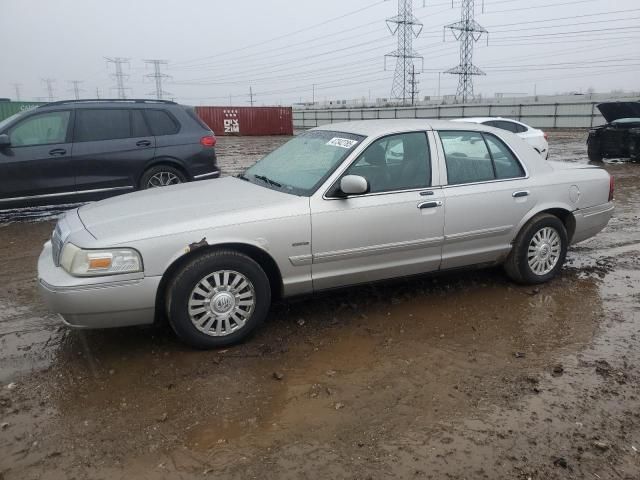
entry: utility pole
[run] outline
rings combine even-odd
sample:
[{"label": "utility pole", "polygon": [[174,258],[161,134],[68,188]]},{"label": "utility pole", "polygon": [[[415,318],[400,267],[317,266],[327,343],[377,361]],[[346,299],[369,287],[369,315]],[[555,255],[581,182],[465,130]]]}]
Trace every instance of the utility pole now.
[{"label": "utility pole", "polygon": [[154,73],[145,75],[145,78],[150,78],[154,80],[155,84],[155,93],[150,93],[147,95],[155,95],[156,99],[162,100],[164,95],[171,95],[171,93],[164,91],[162,85],[162,80],[170,78],[170,76],[162,73],[161,68],[162,65],[168,65],[168,61],[164,60],[152,59],[150,60],[144,60],[145,63],[153,65]]},{"label": "utility pole", "polygon": [[53,84],[55,81],[55,79],[49,78],[45,78],[41,80],[45,83],[47,92],[47,97],[49,102],[54,102]]},{"label": "utility pole", "polygon": [[16,101],[20,101],[21,99],[21,94],[20,87],[23,85],[19,83],[13,83],[12,85],[14,86],[16,98]]},{"label": "utility pole", "polygon": [[487,30],[475,21],[474,17],[475,13],[475,0],[461,0],[461,20],[446,26],[443,28],[451,30],[454,38],[460,42],[460,61],[459,65],[444,72],[445,73],[459,75],[459,81],[456,96],[461,98],[463,103],[474,98],[473,77],[475,75],[486,75],[484,72],[473,64],[473,49],[474,43],[478,41],[484,33],[488,35]]},{"label": "utility pole", "polygon": [[394,57],[397,59],[391,92],[391,97],[399,100],[403,105],[406,104],[410,89],[410,74],[413,64],[413,59],[424,59],[421,55],[413,49],[413,38],[418,37],[422,30],[423,24],[413,14],[413,0],[398,0],[398,14],[395,16],[386,20],[387,25],[392,35],[397,35],[397,49],[392,52],[385,55],[385,70],[387,57]]},{"label": "utility pole", "polygon": [[253,107],[254,105],[254,95],[252,89],[252,88],[250,85],[249,92],[250,102],[250,106]]},{"label": "utility pole", "polygon": [[72,88],[71,91],[73,91],[75,99],[78,100],[80,99],[80,91],[84,90],[79,87],[79,85],[84,82],[77,80],[72,80],[68,82],[72,84]]},{"label": "utility pole", "polygon": [[95,91],[96,93],[96,98],[98,99],[102,98],[100,96],[100,91],[99,87],[96,87]]},{"label": "utility pole", "polygon": [[128,79],[129,76],[123,73],[123,68],[121,67],[125,64],[129,64],[129,58],[115,57],[112,58],[106,57],[105,58],[108,64],[113,63],[115,67],[115,73],[111,75],[116,81],[116,87],[118,94],[118,99],[126,99],[126,92],[127,88],[124,83],[125,79]]},{"label": "utility pole", "polygon": [[312,105],[315,105],[315,90],[316,84],[312,84]]}]

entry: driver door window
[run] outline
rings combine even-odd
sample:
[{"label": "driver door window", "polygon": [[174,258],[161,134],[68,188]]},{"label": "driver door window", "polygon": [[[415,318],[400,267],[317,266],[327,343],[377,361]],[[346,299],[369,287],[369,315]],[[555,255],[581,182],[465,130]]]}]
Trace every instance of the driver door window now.
[{"label": "driver door window", "polygon": [[413,132],[384,137],[372,143],[347,170],[344,175],[358,175],[367,179],[370,186],[370,193],[376,193],[423,188],[431,186],[431,163],[429,146],[425,132]]},{"label": "driver door window", "polygon": [[9,131],[9,135],[12,147],[30,146],[65,143],[66,139],[70,115],[70,111],[57,111],[31,116],[18,124]]}]

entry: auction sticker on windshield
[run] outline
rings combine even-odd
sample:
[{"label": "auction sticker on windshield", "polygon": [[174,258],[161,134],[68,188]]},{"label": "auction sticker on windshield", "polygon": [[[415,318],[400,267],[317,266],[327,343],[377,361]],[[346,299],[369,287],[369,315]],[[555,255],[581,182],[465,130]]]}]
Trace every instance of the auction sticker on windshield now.
[{"label": "auction sticker on windshield", "polygon": [[359,142],[358,141],[344,138],[334,137],[329,141],[325,144],[328,145],[349,149]]}]

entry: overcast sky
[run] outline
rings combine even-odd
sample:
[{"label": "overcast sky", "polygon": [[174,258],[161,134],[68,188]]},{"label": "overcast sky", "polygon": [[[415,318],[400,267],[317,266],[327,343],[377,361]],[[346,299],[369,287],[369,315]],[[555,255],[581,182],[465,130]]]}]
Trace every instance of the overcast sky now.
[{"label": "overcast sky", "polygon": [[[83,97],[116,96],[113,68],[103,57],[128,57],[131,63],[124,67],[128,96],[148,97],[155,87],[144,75],[153,72],[143,59],[167,59],[165,90],[182,103],[218,105],[248,105],[251,86],[257,105],[282,104],[311,100],[315,89],[315,100],[389,97],[394,64],[391,59],[384,71],[384,55],[397,47],[383,19],[397,14],[397,0],[245,0],[0,0],[0,97],[16,98],[13,84],[19,82],[22,98],[31,100],[48,95],[42,78],[53,78],[54,95],[58,99],[73,97],[69,80],[82,80]],[[488,45],[484,37],[476,45],[474,63],[488,74],[475,80],[476,92],[490,97],[497,92],[508,94],[549,94],[573,91],[639,90],[640,63],[640,0],[485,0],[484,14],[480,7],[483,0],[477,0],[476,20],[490,32]],[[460,19],[459,1],[431,0],[414,0],[414,13],[425,25],[413,47],[424,56],[424,70],[420,77],[420,96],[438,94],[438,73],[459,63],[458,44],[449,33],[443,43],[443,26]],[[440,90],[442,94],[455,94],[457,77],[441,74]]]}]

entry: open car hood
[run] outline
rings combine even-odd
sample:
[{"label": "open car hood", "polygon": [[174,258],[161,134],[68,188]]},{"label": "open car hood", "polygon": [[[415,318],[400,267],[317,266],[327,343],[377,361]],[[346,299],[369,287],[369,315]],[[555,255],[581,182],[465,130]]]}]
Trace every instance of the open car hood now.
[{"label": "open car hood", "polygon": [[598,104],[597,107],[607,122],[610,123],[618,119],[627,118],[640,118],[640,102],[636,101],[637,102],[609,102]]}]

